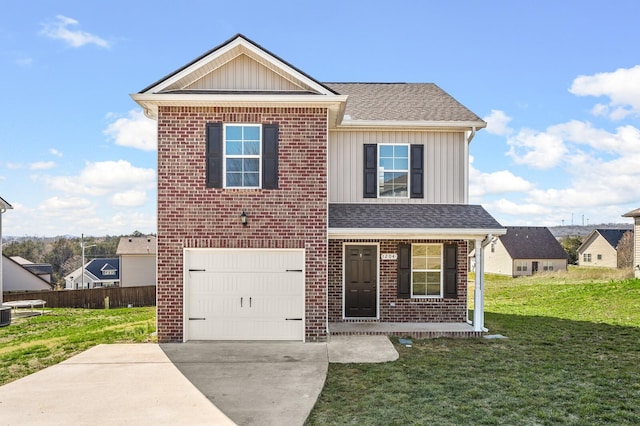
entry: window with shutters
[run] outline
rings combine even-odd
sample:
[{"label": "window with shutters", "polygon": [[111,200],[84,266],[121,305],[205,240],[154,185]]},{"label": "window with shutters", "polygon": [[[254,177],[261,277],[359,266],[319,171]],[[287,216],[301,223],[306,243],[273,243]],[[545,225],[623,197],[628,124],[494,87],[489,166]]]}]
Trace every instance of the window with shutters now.
[{"label": "window with shutters", "polygon": [[379,150],[378,157],[378,197],[402,197],[407,198],[409,193],[409,146],[400,144],[386,145],[382,144],[378,146]]},{"label": "window with shutters", "polygon": [[442,297],[442,286],[443,282],[442,267],[443,252],[441,244],[412,244],[411,249],[411,287],[412,297]]},{"label": "window with shutters", "polygon": [[261,152],[262,136],[261,125],[251,124],[225,124],[224,129],[224,143],[223,147],[224,151],[224,186],[230,188],[261,188]]}]

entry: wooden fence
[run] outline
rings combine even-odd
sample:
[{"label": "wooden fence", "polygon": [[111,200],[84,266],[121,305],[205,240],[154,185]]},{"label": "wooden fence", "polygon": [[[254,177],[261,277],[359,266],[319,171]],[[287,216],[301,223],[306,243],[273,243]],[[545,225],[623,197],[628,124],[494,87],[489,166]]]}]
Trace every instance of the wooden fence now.
[{"label": "wooden fence", "polygon": [[79,308],[104,309],[107,296],[108,302],[110,308],[128,307],[130,305],[134,307],[147,306],[156,306],[156,286],[141,286],[139,287],[116,287],[76,290],[45,291],[37,292],[19,292],[3,293],[3,302],[22,300],[40,299],[47,302],[46,307],[55,308]]}]

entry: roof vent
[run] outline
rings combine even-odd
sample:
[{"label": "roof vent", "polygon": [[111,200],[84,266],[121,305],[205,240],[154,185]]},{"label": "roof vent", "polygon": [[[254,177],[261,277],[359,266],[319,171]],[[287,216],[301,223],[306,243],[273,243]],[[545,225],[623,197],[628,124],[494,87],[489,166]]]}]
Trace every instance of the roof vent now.
[{"label": "roof vent", "polygon": [[131,242],[132,242],[132,238],[129,238],[128,241]]}]

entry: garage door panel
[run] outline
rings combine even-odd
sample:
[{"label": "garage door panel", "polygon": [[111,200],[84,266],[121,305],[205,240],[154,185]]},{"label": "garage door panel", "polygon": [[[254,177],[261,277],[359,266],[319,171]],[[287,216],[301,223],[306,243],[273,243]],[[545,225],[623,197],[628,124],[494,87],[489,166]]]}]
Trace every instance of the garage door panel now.
[{"label": "garage door panel", "polygon": [[185,307],[188,311],[187,337],[191,340],[302,340],[304,336],[304,277],[303,271],[304,251],[289,251],[197,250],[186,252],[185,266],[189,269],[185,275],[186,301]]}]

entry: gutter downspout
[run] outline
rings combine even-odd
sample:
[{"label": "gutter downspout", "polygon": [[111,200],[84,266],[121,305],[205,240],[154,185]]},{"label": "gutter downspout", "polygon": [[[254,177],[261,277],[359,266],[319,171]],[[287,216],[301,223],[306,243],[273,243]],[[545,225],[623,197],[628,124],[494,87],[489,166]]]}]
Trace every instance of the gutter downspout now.
[{"label": "gutter downspout", "polygon": [[474,303],[474,314],[473,323],[474,331],[482,332],[486,332],[489,330],[484,327],[484,247],[488,245],[493,239],[493,235],[489,234],[484,240],[476,240],[476,254],[475,252],[476,261]]}]

